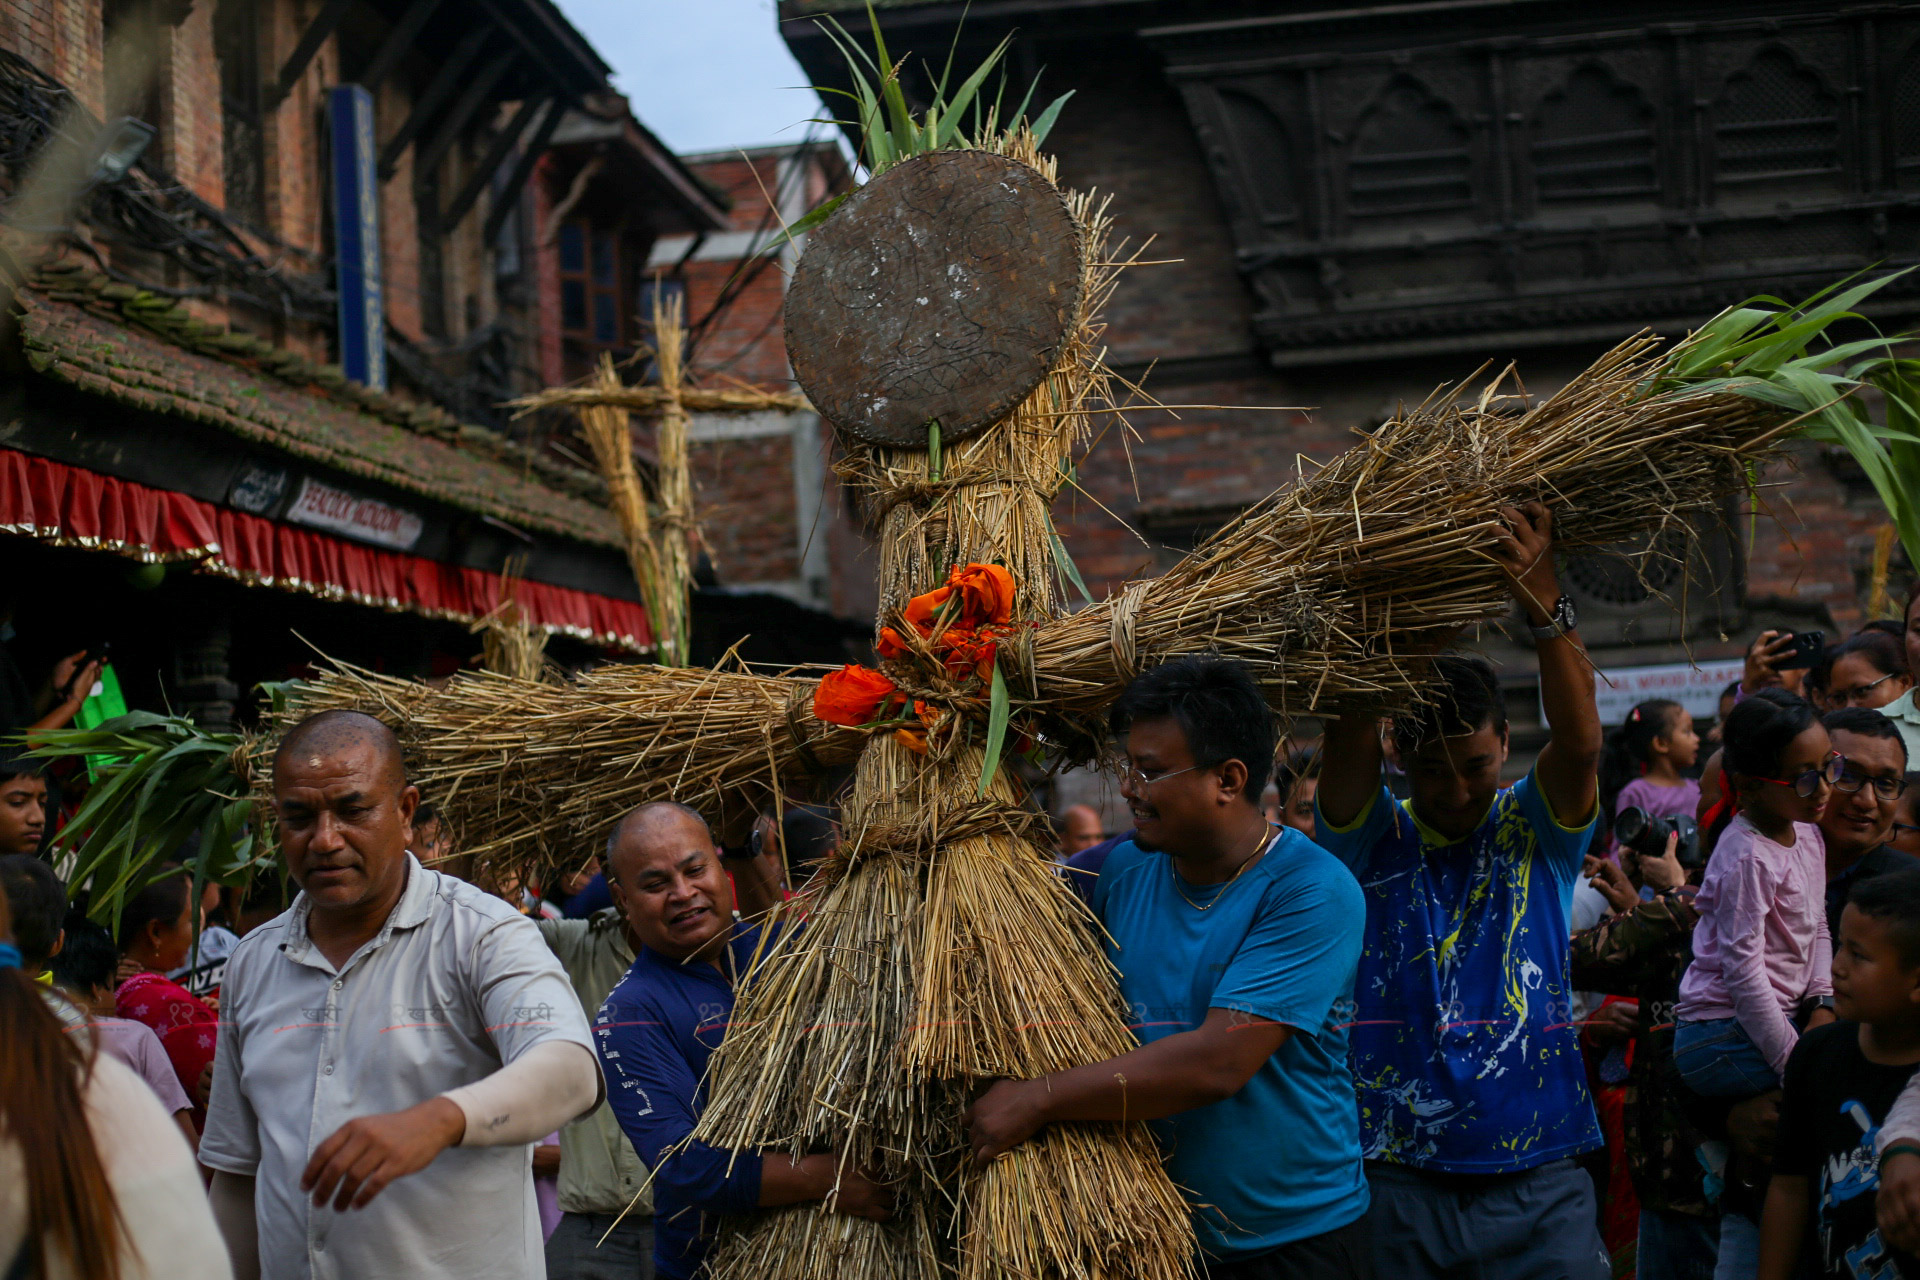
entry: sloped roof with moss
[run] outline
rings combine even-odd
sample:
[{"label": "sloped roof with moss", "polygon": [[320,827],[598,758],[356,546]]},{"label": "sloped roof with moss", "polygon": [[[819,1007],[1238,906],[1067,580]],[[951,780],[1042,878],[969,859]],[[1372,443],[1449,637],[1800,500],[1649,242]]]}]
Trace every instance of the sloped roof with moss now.
[{"label": "sloped roof with moss", "polygon": [[[602,546],[622,546],[617,524],[605,507],[589,499],[595,482],[584,475],[565,492],[536,478],[553,467],[499,456],[505,446],[526,454],[523,448],[497,438],[462,448],[469,436],[496,434],[456,422],[347,382],[337,372],[241,335],[189,334],[221,354],[189,348],[116,311],[116,300],[86,299],[77,290],[22,290],[21,334],[27,357],[35,370],[85,391],[140,408],[185,417],[301,459],[527,529]],[[388,419],[399,412],[424,421],[403,425]],[[377,415],[355,401],[376,401]],[[435,438],[428,430],[451,434],[453,439]]]}]

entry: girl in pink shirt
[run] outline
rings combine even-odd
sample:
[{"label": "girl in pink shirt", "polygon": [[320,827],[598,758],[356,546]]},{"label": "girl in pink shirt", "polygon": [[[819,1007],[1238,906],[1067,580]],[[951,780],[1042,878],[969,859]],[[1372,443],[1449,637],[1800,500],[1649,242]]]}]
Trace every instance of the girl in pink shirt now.
[{"label": "girl in pink shirt", "polygon": [[1753,1096],[1778,1088],[1785,1063],[1814,1007],[1830,993],[1830,945],[1824,907],[1824,845],[1816,823],[1843,764],[1809,702],[1779,689],[1763,689],[1734,708],[1725,725],[1725,766],[1740,808],[1714,848],[1696,901],[1701,917],[1693,933],[1693,962],[1681,980],[1676,1011],[1675,1064],[1691,1089],[1706,1096]]},{"label": "girl in pink shirt", "polygon": [[[1652,817],[1694,816],[1698,808],[1700,783],[1684,774],[1697,760],[1700,742],[1691,714],[1678,702],[1652,698],[1633,707],[1620,727],[1609,733],[1601,780],[1602,798],[1610,821],[1627,807],[1638,807]],[[1609,840],[1613,856],[1618,859],[1620,848],[1617,840]]]}]

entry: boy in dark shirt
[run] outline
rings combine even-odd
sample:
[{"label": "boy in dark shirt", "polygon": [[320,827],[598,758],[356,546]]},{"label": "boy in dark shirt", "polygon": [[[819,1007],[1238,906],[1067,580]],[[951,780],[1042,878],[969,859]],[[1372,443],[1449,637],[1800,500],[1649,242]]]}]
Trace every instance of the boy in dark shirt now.
[{"label": "boy in dark shirt", "polygon": [[1805,1250],[1818,1275],[1833,1277],[1920,1277],[1920,1262],[1887,1246],[1876,1225],[1875,1205],[1879,1182],[1874,1140],[1888,1111],[1920,1064],[1920,868],[1886,874],[1857,884],[1844,911],[1832,965],[1835,1007],[1841,1021],[1806,1032],[1794,1050],[1785,1074],[1774,1167],[1761,1230],[1759,1280],[1793,1280]]}]

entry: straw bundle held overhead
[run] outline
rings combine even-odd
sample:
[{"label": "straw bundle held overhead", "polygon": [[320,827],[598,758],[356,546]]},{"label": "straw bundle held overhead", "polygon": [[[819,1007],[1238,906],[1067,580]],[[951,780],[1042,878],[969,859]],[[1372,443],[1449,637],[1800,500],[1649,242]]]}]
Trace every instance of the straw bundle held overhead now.
[{"label": "straw bundle held overhead", "polygon": [[1475,403],[1460,404],[1464,386],[1444,387],[1416,409],[1404,411],[1309,478],[1255,506],[1159,578],[1130,584],[1101,605],[1039,629],[1029,654],[1007,664],[1016,699],[1073,723],[1091,742],[1102,710],[1141,668],[1181,655],[1214,650],[1251,663],[1275,710],[1290,716],[1342,703],[1390,708],[1418,697],[1429,655],[1469,626],[1499,620],[1511,606],[1491,550],[1502,507],[1538,497],[1554,511],[1556,546],[1571,551],[1674,530],[1688,545],[1789,428],[1784,408],[1724,386],[1662,385],[1662,379],[1688,359],[1690,343],[1662,355],[1658,339],[1642,334],[1620,344],[1549,399],[1522,414],[1488,388]]}]

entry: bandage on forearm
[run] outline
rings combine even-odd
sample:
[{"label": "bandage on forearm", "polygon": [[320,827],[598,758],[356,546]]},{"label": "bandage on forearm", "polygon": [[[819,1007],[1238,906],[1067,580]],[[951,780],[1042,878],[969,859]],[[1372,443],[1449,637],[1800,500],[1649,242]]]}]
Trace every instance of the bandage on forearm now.
[{"label": "bandage on forearm", "polygon": [[472,1147],[534,1143],[592,1109],[600,1098],[600,1073],[597,1061],[585,1047],[572,1042],[550,1041],[539,1044],[482,1080],[448,1091],[442,1095],[459,1106],[467,1121],[459,1146]]}]

